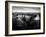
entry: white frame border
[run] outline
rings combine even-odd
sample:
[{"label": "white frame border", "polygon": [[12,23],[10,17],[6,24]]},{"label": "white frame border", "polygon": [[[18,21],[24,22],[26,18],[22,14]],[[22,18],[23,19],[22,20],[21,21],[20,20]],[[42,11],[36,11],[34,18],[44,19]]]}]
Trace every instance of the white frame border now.
[{"label": "white frame border", "polygon": [[[12,22],[11,22],[12,21],[12,6],[23,6],[23,5],[22,5],[23,3],[22,4],[21,3],[11,3],[11,2],[8,2],[8,12],[10,13],[8,14],[9,16],[8,16],[8,29],[9,31],[8,31],[8,34],[12,35],[12,34],[42,33],[43,32],[43,26],[44,24],[43,24],[43,5],[42,4],[39,4],[39,5],[38,4],[28,4],[28,5],[26,5],[27,7],[30,6],[30,7],[40,7],[41,8],[41,29],[40,30],[21,30],[21,31],[12,31]],[[25,5],[24,6],[25,6]]]}]

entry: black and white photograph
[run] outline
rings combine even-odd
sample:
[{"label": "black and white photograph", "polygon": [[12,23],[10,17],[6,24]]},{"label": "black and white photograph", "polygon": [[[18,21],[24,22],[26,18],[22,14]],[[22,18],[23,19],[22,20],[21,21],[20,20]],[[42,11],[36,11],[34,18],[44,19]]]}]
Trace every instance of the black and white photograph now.
[{"label": "black and white photograph", "polygon": [[12,15],[12,30],[27,30],[36,29],[40,29],[40,17],[41,19],[40,14],[40,8],[36,7],[37,8],[33,7],[21,7],[17,6],[19,7],[13,6],[12,9],[13,10]]},{"label": "black and white photograph", "polygon": [[6,19],[5,24],[5,28],[6,34],[5,32],[6,36],[8,35],[12,36],[19,35],[29,35],[40,34],[44,34],[45,30],[44,26],[45,28],[45,18],[44,20],[45,17],[44,12],[45,14],[45,10],[44,7],[45,9],[45,4],[44,3],[34,2],[26,2],[14,1],[10,2],[12,1],[6,1],[5,4],[6,2],[5,7],[5,14],[6,18],[5,16]]}]

